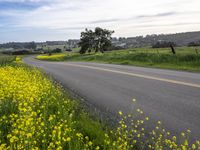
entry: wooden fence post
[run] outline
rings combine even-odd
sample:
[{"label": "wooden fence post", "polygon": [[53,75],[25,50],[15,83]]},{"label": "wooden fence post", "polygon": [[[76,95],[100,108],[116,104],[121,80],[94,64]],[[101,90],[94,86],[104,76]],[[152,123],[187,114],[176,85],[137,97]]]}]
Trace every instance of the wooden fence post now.
[{"label": "wooden fence post", "polygon": [[176,54],[176,52],[173,45],[170,45],[170,49],[171,48],[173,54]]}]

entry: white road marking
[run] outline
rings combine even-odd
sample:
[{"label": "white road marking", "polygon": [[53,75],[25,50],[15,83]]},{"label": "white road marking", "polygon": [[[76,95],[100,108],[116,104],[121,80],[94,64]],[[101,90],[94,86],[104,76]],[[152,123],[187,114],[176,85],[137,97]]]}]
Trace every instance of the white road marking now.
[{"label": "white road marking", "polygon": [[97,67],[91,66],[81,65],[66,63],[63,65],[66,65],[76,67],[85,68],[97,70],[108,72],[116,73],[126,75],[137,77],[148,79],[161,81],[175,84],[187,86],[198,88],[200,88],[200,85],[198,84],[191,83],[179,81],[175,80],[167,79],[156,77],[145,75],[133,73],[121,71],[109,69]]}]

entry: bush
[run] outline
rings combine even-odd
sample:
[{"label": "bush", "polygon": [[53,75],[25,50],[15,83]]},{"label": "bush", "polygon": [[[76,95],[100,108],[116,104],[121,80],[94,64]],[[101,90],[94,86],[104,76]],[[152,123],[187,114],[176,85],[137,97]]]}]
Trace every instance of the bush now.
[{"label": "bush", "polygon": [[189,48],[190,47],[194,47],[192,46],[196,47],[194,46],[200,46],[200,41],[196,41],[198,42],[192,42],[188,43]]},{"label": "bush", "polygon": [[64,51],[71,52],[72,52],[72,49],[67,49]]},{"label": "bush", "polygon": [[14,55],[22,55],[31,54],[31,52],[27,50],[18,50],[20,51],[15,51],[10,54]]},{"label": "bush", "polygon": [[53,53],[61,53],[63,51],[59,48],[57,48],[51,51]]}]

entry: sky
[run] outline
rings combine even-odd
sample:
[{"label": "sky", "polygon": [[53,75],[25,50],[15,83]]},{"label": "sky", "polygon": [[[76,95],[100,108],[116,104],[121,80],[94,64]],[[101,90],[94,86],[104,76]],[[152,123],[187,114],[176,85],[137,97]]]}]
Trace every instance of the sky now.
[{"label": "sky", "polygon": [[46,41],[59,40],[76,39],[80,38],[80,32],[84,31],[85,28],[92,29],[96,27],[100,27],[116,31],[113,36],[118,37],[131,37],[150,34],[173,33],[192,31],[200,31],[200,0],[0,0],[0,43],[12,41]]}]

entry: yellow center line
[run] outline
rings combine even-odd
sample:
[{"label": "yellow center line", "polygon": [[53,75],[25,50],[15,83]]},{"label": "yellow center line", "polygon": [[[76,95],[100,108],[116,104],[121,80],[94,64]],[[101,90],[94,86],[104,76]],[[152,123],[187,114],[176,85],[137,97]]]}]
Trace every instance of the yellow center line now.
[{"label": "yellow center line", "polygon": [[80,65],[75,64],[65,63],[65,65],[76,67],[85,68],[96,70],[98,70],[108,72],[116,73],[130,76],[138,77],[148,79],[161,81],[175,84],[187,86],[198,88],[200,88],[200,85],[198,84],[191,83],[179,81],[175,80],[167,79],[156,77],[145,75],[133,73],[121,71],[109,69],[97,67],[92,66]]}]

